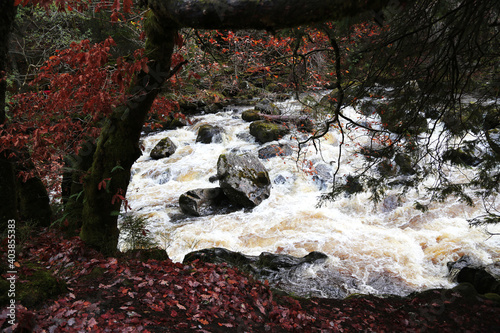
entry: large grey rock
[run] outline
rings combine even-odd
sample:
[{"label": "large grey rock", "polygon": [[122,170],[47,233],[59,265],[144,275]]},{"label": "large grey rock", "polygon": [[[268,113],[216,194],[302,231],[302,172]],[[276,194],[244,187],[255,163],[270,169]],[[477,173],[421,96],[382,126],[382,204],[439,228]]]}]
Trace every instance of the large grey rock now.
[{"label": "large grey rock", "polygon": [[159,159],[163,158],[168,157],[175,153],[177,146],[172,142],[170,138],[166,137],[158,142],[155,147],[154,147],[150,153],[150,157],[154,159]]},{"label": "large grey rock", "polygon": [[227,153],[219,156],[217,167],[217,175],[219,179],[220,185],[226,196],[236,205],[251,208],[256,206],[269,197],[271,188],[271,183],[269,177],[268,172],[261,162],[255,156],[248,153],[239,154],[235,153]]},{"label": "large grey rock", "polygon": [[179,205],[183,213],[194,216],[205,216],[215,214],[226,213],[235,210],[223,192],[221,188],[208,188],[204,189],[199,189],[191,190],[183,194],[179,198]]}]

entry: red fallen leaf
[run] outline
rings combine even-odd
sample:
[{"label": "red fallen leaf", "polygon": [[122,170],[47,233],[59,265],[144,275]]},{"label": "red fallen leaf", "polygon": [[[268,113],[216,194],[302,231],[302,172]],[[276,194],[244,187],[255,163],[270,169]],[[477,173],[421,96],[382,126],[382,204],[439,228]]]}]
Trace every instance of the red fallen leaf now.
[{"label": "red fallen leaf", "polygon": [[198,319],[199,322],[204,325],[208,325],[210,323],[206,320],[204,319]]},{"label": "red fallen leaf", "polygon": [[259,300],[255,300],[257,301],[255,302],[260,312],[264,315],[265,315],[265,309]]},{"label": "red fallen leaf", "polygon": [[172,310],[170,314],[172,318],[173,317],[177,317],[178,313],[174,310]]},{"label": "red fallen leaf", "polygon": [[96,322],[95,318],[91,318],[88,322],[88,326],[91,327],[95,326],[96,324],[97,326],[97,320]]},{"label": "red fallen leaf", "polygon": [[185,309],[187,308],[182,305],[178,303],[176,305],[179,309],[183,310],[187,310]]},{"label": "red fallen leaf", "polygon": [[[156,304],[150,304],[149,307],[155,311],[158,312],[162,312],[164,311],[164,307],[162,307]],[[174,318],[177,314],[176,312],[174,317],[174,315],[172,315]],[[175,312],[174,310],[171,311]]]}]

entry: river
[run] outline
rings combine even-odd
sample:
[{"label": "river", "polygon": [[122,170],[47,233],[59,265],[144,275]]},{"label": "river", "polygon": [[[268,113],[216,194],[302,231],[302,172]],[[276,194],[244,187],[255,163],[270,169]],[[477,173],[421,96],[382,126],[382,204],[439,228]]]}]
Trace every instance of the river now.
[{"label": "river", "polygon": [[[327,297],[339,297],[352,293],[391,294],[405,295],[410,292],[431,288],[453,286],[448,277],[447,262],[454,261],[465,255],[482,264],[497,262],[500,257],[500,237],[489,237],[481,228],[470,228],[466,220],[482,213],[481,206],[470,207],[453,198],[443,203],[431,203],[427,212],[414,209],[415,200],[426,202],[428,198],[424,190],[410,192],[396,205],[391,205],[390,199],[377,205],[370,202],[368,193],[339,199],[317,208],[318,199],[326,185],[314,179],[314,168],[319,165],[336,169],[340,136],[338,132],[328,133],[321,141],[321,153],[310,146],[303,151],[307,154],[297,163],[297,155],[261,160],[269,172],[273,185],[270,197],[251,211],[239,211],[224,215],[178,219],[181,213],[177,200],[181,194],[192,189],[218,186],[208,180],[215,174],[218,155],[230,151],[249,151],[256,154],[260,146],[248,135],[250,123],[241,120],[241,112],[251,107],[231,107],[215,114],[198,115],[192,118],[194,124],[183,128],[143,136],[144,153],[132,167],[132,178],[127,195],[133,214],[147,218],[150,230],[159,244],[166,249],[172,261],[181,261],[188,252],[204,248],[221,247],[255,256],[263,252],[279,253],[302,257],[312,251],[319,251],[328,255],[328,259],[320,264],[307,266],[287,278],[297,294]],[[195,143],[198,128],[205,123],[224,127],[223,142],[209,144]],[[154,160],[149,157],[149,152],[159,140],[168,136],[178,146],[177,152],[169,158]],[[351,173],[360,166],[360,158],[348,152],[356,143],[348,141],[341,159],[340,176]],[[279,103],[282,109],[295,109],[294,101]],[[297,151],[297,141],[287,136],[281,142],[291,144]],[[365,137],[352,132],[350,137],[357,142],[364,142]],[[346,110],[348,115],[358,120],[358,114],[351,110]],[[339,284],[346,293],[337,293]],[[457,177],[465,177],[464,172],[457,172]]]}]

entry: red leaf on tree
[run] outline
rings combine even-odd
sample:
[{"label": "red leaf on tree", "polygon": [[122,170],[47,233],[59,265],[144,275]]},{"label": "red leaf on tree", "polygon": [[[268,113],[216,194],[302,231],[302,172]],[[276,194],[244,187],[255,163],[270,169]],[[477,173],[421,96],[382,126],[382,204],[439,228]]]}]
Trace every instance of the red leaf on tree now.
[{"label": "red leaf on tree", "polygon": [[131,9],[131,8],[133,4],[132,0],[123,0],[123,11],[126,13],[130,13]]}]

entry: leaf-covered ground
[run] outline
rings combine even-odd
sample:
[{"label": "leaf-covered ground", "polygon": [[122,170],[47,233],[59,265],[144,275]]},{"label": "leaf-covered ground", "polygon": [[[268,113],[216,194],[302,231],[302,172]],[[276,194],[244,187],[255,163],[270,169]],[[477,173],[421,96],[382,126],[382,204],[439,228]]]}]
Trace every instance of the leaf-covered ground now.
[{"label": "leaf-covered ground", "polygon": [[[316,299],[299,300],[274,294],[270,287],[228,266],[199,263],[185,265],[168,260],[162,261],[152,260],[142,261],[135,257],[106,258],[83,245],[79,238],[65,239],[53,231],[44,231],[27,245],[18,261],[20,273],[27,277],[33,264],[49,269],[58,279],[66,281],[67,290],[55,297],[31,308],[17,305],[18,332],[136,332],[358,332],[362,331],[371,332],[491,332],[500,331],[500,304],[479,297],[470,287],[464,285],[452,290],[433,290],[403,298],[399,297],[382,298],[362,296],[342,300]],[[7,310],[2,310],[0,317],[1,332],[9,332],[13,328],[8,325]]]}]

